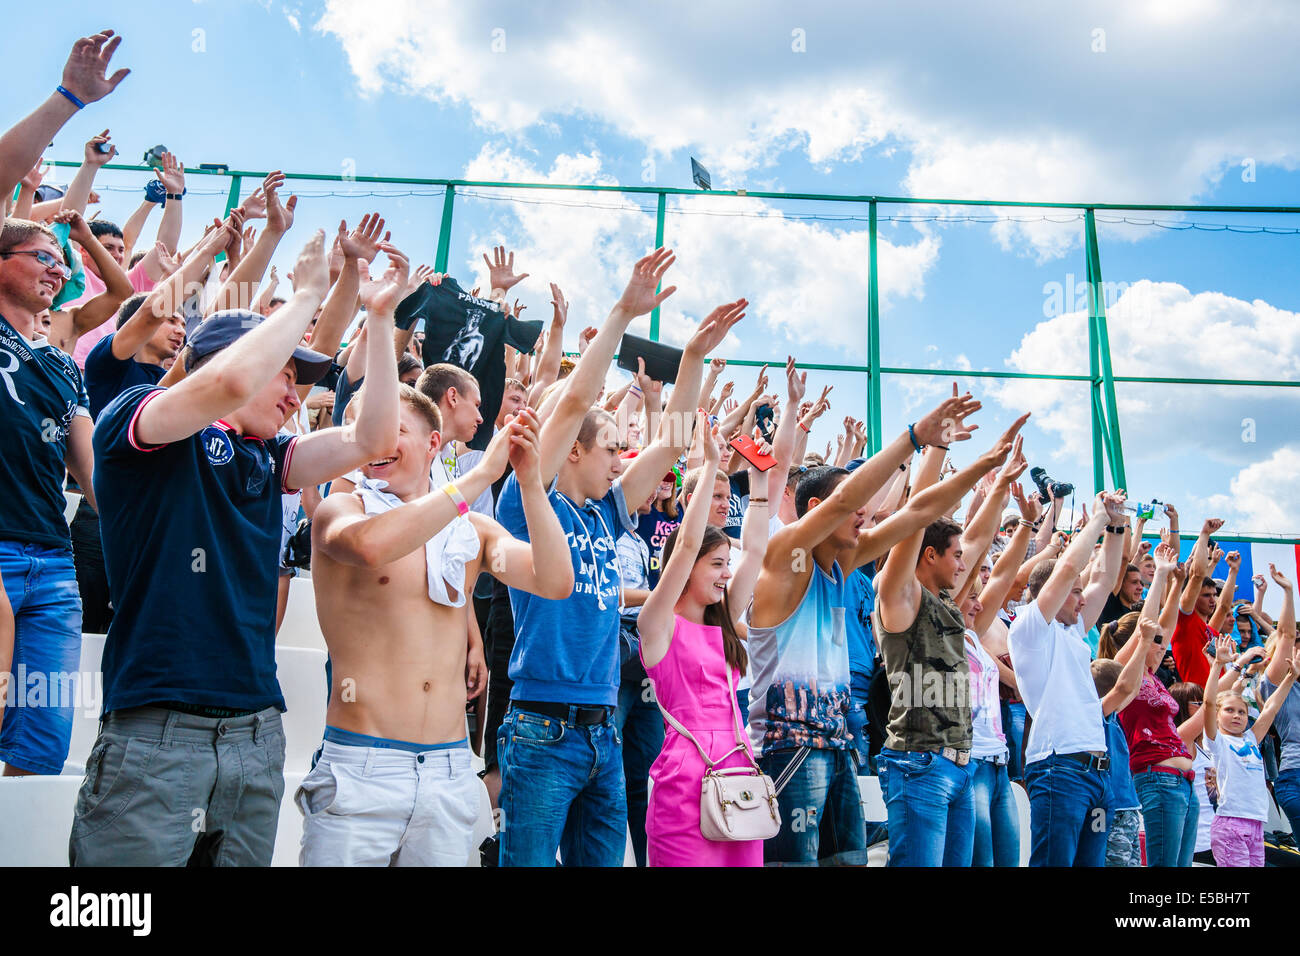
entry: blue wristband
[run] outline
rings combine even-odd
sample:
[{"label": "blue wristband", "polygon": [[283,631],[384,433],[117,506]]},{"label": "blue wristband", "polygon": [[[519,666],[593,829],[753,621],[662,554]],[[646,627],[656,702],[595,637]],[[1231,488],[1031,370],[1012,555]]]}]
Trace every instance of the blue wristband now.
[{"label": "blue wristband", "polygon": [[923,450],[923,446],[918,441],[914,432],[914,424],[909,424],[908,429],[909,438],[916,452],[920,454]]},{"label": "blue wristband", "polygon": [[80,110],[84,108],[86,104],[63,86],[60,85],[56,87],[56,91],[62,95]]}]

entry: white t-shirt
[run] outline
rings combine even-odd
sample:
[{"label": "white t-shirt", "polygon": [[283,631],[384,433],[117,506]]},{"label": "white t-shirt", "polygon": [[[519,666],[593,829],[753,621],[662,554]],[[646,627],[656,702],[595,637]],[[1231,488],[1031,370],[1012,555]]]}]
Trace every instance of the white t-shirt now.
[{"label": "white t-shirt", "polygon": [[1268,792],[1264,774],[1264,763],[1254,732],[1248,729],[1243,737],[1229,735],[1220,730],[1213,739],[1206,735],[1204,739],[1205,748],[1213,756],[1219,784],[1219,800],[1217,814],[1222,816],[1266,822],[1268,818]]},{"label": "white t-shirt", "polygon": [[1107,746],[1101,703],[1091,674],[1091,655],[1081,620],[1068,627],[1055,620],[1046,621],[1035,600],[1021,607],[1009,630],[1008,645],[1022,698],[1032,720],[1026,752],[1026,763],[1044,759],[1054,753],[1106,752]]},{"label": "white t-shirt", "polygon": [[995,661],[988,653],[972,630],[966,629],[966,652],[970,671],[972,726],[972,756],[979,758],[1008,756],[1006,739],[1001,727],[1001,714],[999,692],[999,672]]},{"label": "white t-shirt", "polygon": [[[486,452],[478,450],[468,450],[458,455],[454,454],[449,447],[442,450],[442,458],[449,474],[457,478],[463,477],[476,466]],[[470,504],[470,510],[490,518],[494,518],[494,503],[490,485]]]},{"label": "white t-shirt", "polygon": [[1215,777],[1215,785],[1217,789],[1217,776],[1212,759],[1201,747],[1197,746],[1193,762],[1193,769],[1196,775],[1193,788],[1198,798],[1199,808],[1197,836],[1194,853],[1211,849],[1211,829],[1215,811],[1211,802],[1207,782],[1207,772]]}]

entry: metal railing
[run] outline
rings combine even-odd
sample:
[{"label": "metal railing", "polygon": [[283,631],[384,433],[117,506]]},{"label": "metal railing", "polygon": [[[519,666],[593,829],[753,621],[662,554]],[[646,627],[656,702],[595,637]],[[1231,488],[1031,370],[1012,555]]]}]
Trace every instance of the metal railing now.
[{"label": "metal railing", "polygon": [[[1300,380],[1236,379],[1114,375],[1112,366],[1095,214],[1097,210],[1251,214],[1300,214],[1300,206],[1245,206],[1202,204],[1122,204],[1090,202],[1039,202],[730,190],[707,190],[654,186],[498,182],[457,179],[297,173],[285,173],[289,180],[438,187],[444,189],[434,269],[447,271],[457,189],[481,188],[523,190],[598,192],[656,196],[656,247],[664,244],[668,196],[706,196],[867,205],[868,237],[866,333],[867,365],[800,363],[802,368],[866,374],[868,453],[879,451],[881,440],[881,382],[885,375],[913,375],[1085,382],[1089,384],[1094,489],[1105,488],[1107,470],[1113,487],[1127,487],[1121,433],[1115,390],[1115,383],[1300,388]],[[892,205],[964,206],[1074,210],[1083,214],[1083,240],[1088,296],[1089,374],[1047,373],[883,366],[880,355],[879,267],[877,249],[879,207]],[[185,174],[229,178],[227,211],[238,203],[245,178],[260,182],[267,174],[261,171],[189,168]],[[149,167],[126,164],[106,164],[106,169],[149,173]],[[658,339],[661,319],[657,307],[650,316],[650,338]],[[1256,536],[1251,541],[1300,541],[1291,537]],[[753,366],[765,364],[760,360],[729,360],[730,365]],[[77,167],[80,162],[54,161],[55,166]]]}]

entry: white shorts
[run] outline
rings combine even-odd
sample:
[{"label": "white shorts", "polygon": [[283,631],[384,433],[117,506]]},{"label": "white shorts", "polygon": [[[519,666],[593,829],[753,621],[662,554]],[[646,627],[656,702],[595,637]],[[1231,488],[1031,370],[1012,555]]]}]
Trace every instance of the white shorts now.
[{"label": "white shorts", "polygon": [[295,793],[295,802],[305,818],[300,857],[300,866],[466,866],[470,864],[474,825],[479,813],[481,783],[472,769],[468,744],[420,752],[340,744],[326,740],[317,763]]}]

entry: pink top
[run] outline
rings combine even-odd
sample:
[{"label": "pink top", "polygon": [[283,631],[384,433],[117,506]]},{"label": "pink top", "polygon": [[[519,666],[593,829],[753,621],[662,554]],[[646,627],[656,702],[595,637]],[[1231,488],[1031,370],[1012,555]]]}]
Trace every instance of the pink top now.
[{"label": "pink top", "polygon": [[[116,323],[113,317],[82,335],[74,348],[73,357],[78,367],[84,371],[85,361],[90,352],[97,343],[116,330]],[[106,290],[106,284],[87,268],[85,272],[86,289],[84,294],[76,300],[64,304],[63,309],[70,309],[79,307]],[[152,291],[156,284],[148,275],[143,260],[134,267],[127,271],[127,276],[135,292],[142,293]]]},{"label": "pink top", "polygon": [[1141,687],[1136,698],[1118,714],[1129,746],[1131,773],[1145,772],[1150,766],[1173,757],[1192,757],[1178,734],[1175,718],[1178,712],[1178,705],[1163,684],[1149,672],[1144,675]]}]

